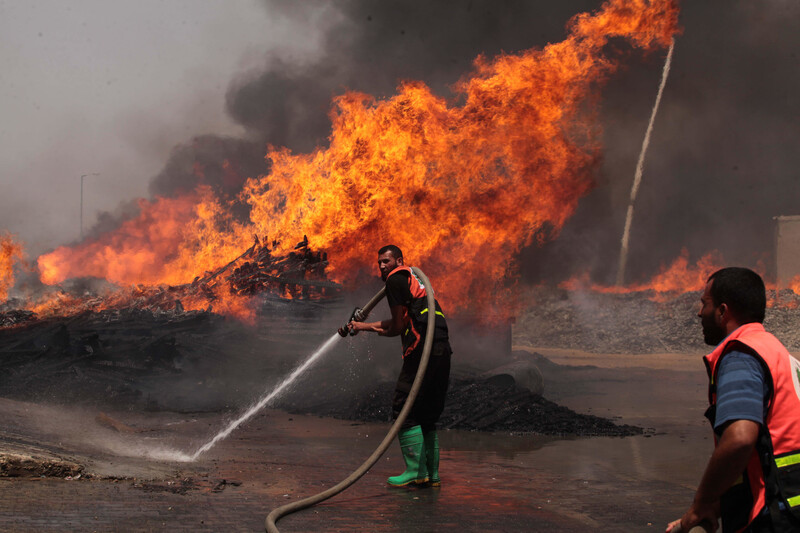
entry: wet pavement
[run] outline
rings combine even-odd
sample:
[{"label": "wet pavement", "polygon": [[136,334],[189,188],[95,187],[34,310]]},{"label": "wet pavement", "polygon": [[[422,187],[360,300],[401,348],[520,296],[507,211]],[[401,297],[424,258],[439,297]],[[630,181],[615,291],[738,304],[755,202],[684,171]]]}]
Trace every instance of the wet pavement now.
[{"label": "wet pavement", "polygon": [[[283,531],[566,531],[662,531],[666,522],[679,516],[689,504],[712,443],[702,415],[705,399],[703,369],[699,356],[616,356],[612,361],[593,355],[584,360],[569,354],[540,351],[562,365],[545,371],[545,397],[575,410],[645,427],[645,435],[622,438],[561,438],[447,431],[440,434],[442,488],[394,489],[385,486],[385,478],[401,471],[401,459],[396,445],[354,486],[320,505],[283,518],[277,525]],[[273,508],[323,490],[349,475],[369,456],[388,430],[388,424],[365,424],[264,410],[199,459],[191,463],[169,460],[171,449],[191,453],[236,415],[205,414],[106,412],[32,404],[0,399],[0,453],[65,459],[86,466],[80,478],[26,477],[0,478],[0,531],[154,531],[177,530],[210,531],[263,531],[265,517]]]}]

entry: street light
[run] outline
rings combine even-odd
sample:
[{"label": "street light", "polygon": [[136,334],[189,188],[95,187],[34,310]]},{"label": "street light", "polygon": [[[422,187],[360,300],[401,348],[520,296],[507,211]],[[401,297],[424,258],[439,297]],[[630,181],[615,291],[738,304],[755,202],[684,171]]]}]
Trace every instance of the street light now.
[{"label": "street light", "polygon": [[81,175],[80,188],[80,239],[83,240],[83,194],[84,178],[88,176],[99,176],[99,173],[90,173]]}]

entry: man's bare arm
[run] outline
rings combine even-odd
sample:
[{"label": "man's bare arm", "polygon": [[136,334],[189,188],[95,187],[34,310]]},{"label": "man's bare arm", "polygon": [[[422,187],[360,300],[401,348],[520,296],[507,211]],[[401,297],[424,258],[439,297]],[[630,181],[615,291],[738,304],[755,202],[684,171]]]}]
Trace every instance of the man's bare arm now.
[{"label": "man's bare arm", "polygon": [[671,531],[679,521],[684,532],[704,521],[714,524],[715,531],[720,496],[731,487],[744,470],[748,463],[758,438],[760,427],[758,423],[748,420],[736,420],[728,425],[723,432],[708,463],[696,493],[691,507],[681,519],[670,524],[667,528],[667,532]]},{"label": "man's bare arm", "polygon": [[347,325],[352,330],[357,332],[362,331],[375,332],[382,336],[393,337],[402,333],[404,326],[403,313],[404,307],[399,305],[391,307],[392,318],[378,322],[367,323],[363,322],[351,322]]}]

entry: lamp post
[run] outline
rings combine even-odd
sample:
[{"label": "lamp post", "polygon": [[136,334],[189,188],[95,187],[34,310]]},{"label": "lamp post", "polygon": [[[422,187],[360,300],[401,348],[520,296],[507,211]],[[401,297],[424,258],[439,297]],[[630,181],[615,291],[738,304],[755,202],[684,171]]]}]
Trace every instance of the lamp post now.
[{"label": "lamp post", "polygon": [[81,178],[80,185],[80,239],[83,240],[83,194],[84,178],[88,176],[99,176],[99,173],[90,173],[81,175],[80,180]]}]

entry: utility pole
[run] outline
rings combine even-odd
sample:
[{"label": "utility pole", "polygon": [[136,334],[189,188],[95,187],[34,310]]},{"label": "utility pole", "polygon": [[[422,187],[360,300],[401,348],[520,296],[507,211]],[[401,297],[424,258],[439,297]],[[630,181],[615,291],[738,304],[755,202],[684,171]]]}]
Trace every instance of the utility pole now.
[{"label": "utility pole", "polygon": [[88,174],[84,174],[80,176],[80,240],[83,241],[83,230],[84,226],[83,221],[83,198],[84,178],[88,176],[99,176],[99,173],[90,173]]}]

